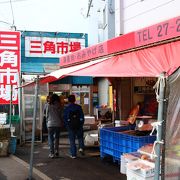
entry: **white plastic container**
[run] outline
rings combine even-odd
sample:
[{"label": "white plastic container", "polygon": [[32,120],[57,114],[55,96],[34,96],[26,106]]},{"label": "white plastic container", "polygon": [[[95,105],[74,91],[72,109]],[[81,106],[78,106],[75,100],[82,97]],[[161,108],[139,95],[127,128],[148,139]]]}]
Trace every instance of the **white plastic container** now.
[{"label": "white plastic container", "polygon": [[7,113],[5,113],[1,112],[0,115],[0,119],[3,118],[7,119]]},{"label": "white plastic container", "polygon": [[95,117],[93,116],[85,116],[84,119],[85,119],[84,124],[95,124]]},{"label": "white plastic container", "polygon": [[121,120],[115,120],[115,127],[120,127],[121,126],[120,121]]},{"label": "white plastic container", "polygon": [[133,161],[138,160],[140,157],[140,153],[136,152],[131,152],[133,153],[128,153],[121,155],[121,160],[120,171],[122,174],[126,174],[127,166],[126,168],[127,164],[128,163],[129,163]]},{"label": "white plastic container", "polygon": [[141,176],[138,174],[135,173],[137,172],[127,169],[127,175],[126,173],[127,177],[127,180],[154,180],[154,176],[149,177],[145,177]]},{"label": "white plastic container", "polygon": [[[143,180],[146,179],[153,177],[155,172],[155,164],[151,162],[144,160],[139,159],[139,160],[134,161],[127,164],[127,178],[128,180],[132,179],[129,177],[133,177],[132,174],[135,176],[135,175]],[[138,180],[140,180],[139,178]]]},{"label": "white plastic container", "polygon": [[4,120],[0,119],[0,124],[2,125],[6,124],[6,119],[2,119]]},{"label": "white plastic container", "polygon": [[7,118],[7,113],[0,113],[0,124],[6,124]]}]

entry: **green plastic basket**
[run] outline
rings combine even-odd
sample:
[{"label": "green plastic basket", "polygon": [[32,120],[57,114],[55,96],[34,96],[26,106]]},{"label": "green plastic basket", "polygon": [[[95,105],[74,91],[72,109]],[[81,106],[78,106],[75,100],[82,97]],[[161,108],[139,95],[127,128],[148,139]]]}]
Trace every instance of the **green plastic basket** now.
[{"label": "green plastic basket", "polygon": [[[15,116],[11,116],[11,123],[19,123],[20,121],[20,116],[18,115],[13,115]],[[8,116],[7,125],[10,121],[9,122],[10,116]]]}]

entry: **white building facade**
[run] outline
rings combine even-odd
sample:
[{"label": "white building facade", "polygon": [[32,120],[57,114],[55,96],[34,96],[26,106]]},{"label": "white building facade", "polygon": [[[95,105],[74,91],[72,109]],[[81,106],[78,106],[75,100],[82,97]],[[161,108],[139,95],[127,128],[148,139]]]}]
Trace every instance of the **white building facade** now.
[{"label": "white building facade", "polygon": [[120,34],[124,34],[153,25],[154,24],[167,20],[180,15],[179,6],[180,8],[180,1],[178,0],[115,0],[115,36],[119,36]]},{"label": "white building facade", "polygon": [[[96,44],[121,35],[144,28],[163,21],[176,17],[180,15],[179,7],[180,7],[180,0],[95,0],[89,0],[88,5],[87,18],[89,22],[90,31],[89,35],[89,39],[90,45]],[[109,83],[107,79],[105,79],[100,81],[98,85],[99,89],[99,105],[108,104],[108,85]]]}]

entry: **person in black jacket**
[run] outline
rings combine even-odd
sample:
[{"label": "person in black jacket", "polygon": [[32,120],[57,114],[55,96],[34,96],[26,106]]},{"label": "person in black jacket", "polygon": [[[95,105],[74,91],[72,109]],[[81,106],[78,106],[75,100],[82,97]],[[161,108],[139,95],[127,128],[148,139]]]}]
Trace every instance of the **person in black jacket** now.
[{"label": "person in black jacket", "polygon": [[84,143],[83,130],[84,118],[84,114],[82,109],[81,106],[75,103],[76,99],[75,100],[75,95],[70,95],[68,98],[68,102],[69,102],[68,106],[65,108],[64,115],[64,124],[68,131],[70,144],[70,148],[71,158],[75,159],[77,155],[77,151],[75,141],[76,137],[78,138],[79,146],[79,151],[83,156],[84,154]]}]

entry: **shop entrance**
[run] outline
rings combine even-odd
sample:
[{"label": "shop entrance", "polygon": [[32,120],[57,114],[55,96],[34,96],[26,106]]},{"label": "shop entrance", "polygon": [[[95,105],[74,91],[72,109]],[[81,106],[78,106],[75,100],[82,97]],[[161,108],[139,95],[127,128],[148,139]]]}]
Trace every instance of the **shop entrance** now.
[{"label": "shop entrance", "polygon": [[72,88],[72,95],[73,93],[76,97],[76,103],[81,105],[84,113],[85,115],[89,115],[90,113],[90,106],[91,102],[90,93],[90,86],[86,85],[73,85]]}]

